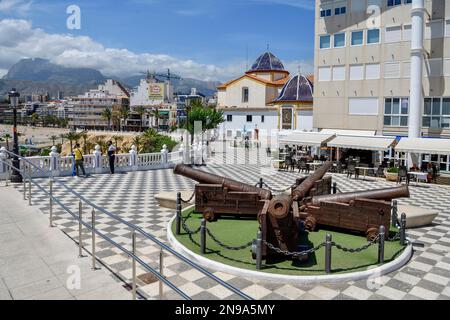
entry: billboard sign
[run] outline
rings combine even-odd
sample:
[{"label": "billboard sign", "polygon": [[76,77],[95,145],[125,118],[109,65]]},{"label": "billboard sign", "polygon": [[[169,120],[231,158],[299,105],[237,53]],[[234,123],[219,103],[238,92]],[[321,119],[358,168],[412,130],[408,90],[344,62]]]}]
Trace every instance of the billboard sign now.
[{"label": "billboard sign", "polygon": [[163,100],[164,98],[164,84],[162,83],[151,83],[153,84],[149,84],[149,98],[152,100]]}]

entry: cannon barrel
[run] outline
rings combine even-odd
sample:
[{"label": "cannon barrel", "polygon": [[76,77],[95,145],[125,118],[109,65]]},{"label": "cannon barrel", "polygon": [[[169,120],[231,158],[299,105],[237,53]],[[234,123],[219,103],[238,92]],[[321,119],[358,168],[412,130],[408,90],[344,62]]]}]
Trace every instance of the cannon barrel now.
[{"label": "cannon barrel", "polygon": [[329,161],[327,161],[311,175],[306,179],[296,188],[292,191],[292,196],[294,201],[296,201],[305,197],[308,193],[314,186],[315,182],[323,178],[328,171],[332,168],[333,164],[333,162]]},{"label": "cannon barrel", "polygon": [[354,200],[358,198],[378,200],[384,200],[389,201],[393,199],[410,196],[409,188],[406,186],[400,186],[402,187],[389,188],[374,190],[355,192],[336,194],[330,195],[316,196],[312,198],[311,204],[317,206],[322,202],[328,202],[349,203]]},{"label": "cannon barrel", "polygon": [[222,185],[232,191],[243,192],[248,192],[257,193],[262,200],[269,200],[273,197],[270,191],[243,183],[230,179],[226,178],[213,174],[198,170],[193,169],[187,165],[179,164],[174,167],[174,173],[180,175],[187,177],[202,184],[217,184]]}]

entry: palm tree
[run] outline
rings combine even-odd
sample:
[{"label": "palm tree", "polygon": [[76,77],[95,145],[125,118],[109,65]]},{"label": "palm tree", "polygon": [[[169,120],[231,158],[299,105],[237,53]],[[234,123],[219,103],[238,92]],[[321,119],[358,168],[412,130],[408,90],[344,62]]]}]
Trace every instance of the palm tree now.
[{"label": "palm tree", "polygon": [[72,155],[73,151],[73,143],[74,141],[78,141],[80,139],[80,135],[75,132],[71,131],[66,135],[65,136],[66,139],[70,141],[70,152]]},{"label": "palm tree", "polygon": [[52,141],[54,147],[56,143],[56,140],[59,138],[57,136],[53,135],[51,136],[50,137],[50,138]]},{"label": "palm tree", "polygon": [[83,140],[83,150],[85,154],[88,154],[88,150],[89,151],[87,147],[88,132],[87,131],[83,131],[80,135],[80,136]]},{"label": "palm tree", "polygon": [[31,122],[33,126],[37,126],[36,125],[39,120],[39,115],[37,113],[33,113],[30,118]]},{"label": "palm tree", "polygon": [[140,151],[140,147],[142,143],[142,137],[138,135],[134,137],[132,142],[136,147],[136,149],[139,154]]},{"label": "palm tree", "polygon": [[64,143],[64,139],[66,138],[66,134],[60,134],[59,136],[61,139],[61,145],[65,144]]},{"label": "palm tree", "polygon": [[7,150],[9,150],[9,140],[13,139],[11,138],[13,137],[9,134],[4,134],[3,137],[4,141],[6,141],[7,146]]},{"label": "palm tree", "polygon": [[128,118],[130,114],[130,111],[128,107],[124,106],[120,109],[120,115],[122,122],[123,120],[122,131],[124,131],[125,123]]},{"label": "palm tree", "polygon": [[140,116],[140,132],[142,132],[143,126],[143,117],[146,113],[146,109],[142,106],[138,106],[140,107],[135,108],[135,112]]},{"label": "palm tree", "polygon": [[102,118],[106,120],[107,120],[108,124],[108,130],[111,130],[111,120],[113,116],[113,114],[111,108],[108,108],[108,107],[104,109],[102,113]]},{"label": "palm tree", "polygon": [[117,151],[119,151],[118,144],[124,140],[124,137],[122,136],[115,135],[113,136],[112,137],[113,140]]},{"label": "palm tree", "polygon": [[160,116],[159,108],[154,108],[151,112],[152,116],[155,118],[156,122],[155,121],[156,127],[156,129],[159,130],[159,121],[161,114]]}]

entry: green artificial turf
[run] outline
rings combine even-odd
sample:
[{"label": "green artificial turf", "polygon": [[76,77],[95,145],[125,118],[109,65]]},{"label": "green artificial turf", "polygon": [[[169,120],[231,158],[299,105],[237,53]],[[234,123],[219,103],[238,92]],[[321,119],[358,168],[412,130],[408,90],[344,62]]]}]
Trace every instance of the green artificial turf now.
[{"label": "green artificial turf", "polygon": [[[239,219],[223,217],[219,221],[207,224],[208,229],[222,242],[230,246],[241,246],[256,238],[259,223],[254,219]],[[262,272],[292,275],[316,275],[325,274],[324,267],[325,249],[321,248],[314,254],[310,256],[308,261],[302,262],[294,262],[289,260],[269,261],[263,261]],[[377,265],[378,255],[378,245],[373,245],[368,249],[359,253],[352,253],[344,252],[333,246],[332,253],[332,273],[345,273],[366,270],[372,266]],[[218,245],[207,235],[206,247],[208,251],[204,256],[215,261],[243,269],[256,270],[255,260],[252,259],[251,248],[235,251],[224,249]],[[365,245],[367,241],[364,235],[345,233],[341,230],[326,230],[321,227],[318,231],[301,234],[301,244],[309,243],[310,247],[314,247],[324,242],[327,233],[331,234],[334,242],[349,248],[357,248]],[[172,230],[179,242],[195,253],[200,254],[200,233],[190,236],[181,228],[181,235],[175,235],[175,223],[172,223]],[[398,241],[393,242],[385,241],[385,263],[390,262],[401,254],[404,249]],[[183,212],[187,227],[194,231],[199,227],[202,216],[191,209]],[[393,228],[392,232],[397,232]]]}]

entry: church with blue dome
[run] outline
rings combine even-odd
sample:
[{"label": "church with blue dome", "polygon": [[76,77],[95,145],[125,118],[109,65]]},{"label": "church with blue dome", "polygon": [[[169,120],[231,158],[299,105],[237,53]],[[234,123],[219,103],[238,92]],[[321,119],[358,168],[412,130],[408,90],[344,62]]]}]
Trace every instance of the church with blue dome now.
[{"label": "church with blue dome", "polygon": [[305,76],[299,72],[293,76],[285,68],[283,62],[271,52],[266,51],[257,58],[248,71],[242,75],[223,84],[218,87],[218,108],[224,112],[225,121],[220,128],[220,134],[228,140],[236,138],[242,138],[247,136],[251,139],[258,138],[262,136],[275,136],[282,130],[294,130],[311,131],[313,127],[313,78]]}]

